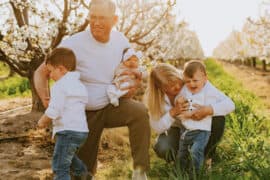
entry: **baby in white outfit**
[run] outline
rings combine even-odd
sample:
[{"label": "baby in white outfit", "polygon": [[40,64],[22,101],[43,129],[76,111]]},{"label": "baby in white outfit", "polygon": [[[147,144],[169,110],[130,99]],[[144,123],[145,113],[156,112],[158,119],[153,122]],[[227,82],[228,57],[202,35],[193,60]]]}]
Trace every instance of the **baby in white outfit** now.
[{"label": "baby in white outfit", "polygon": [[124,51],[123,56],[122,63],[119,64],[115,71],[115,77],[114,75],[113,85],[109,85],[107,89],[107,94],[109,98],[111,104],[115,105],[113,106],[118,106],[119,104],[119,98],[126,94],[128,91],[128,87],[134,86],[136,79],[134,73],[141,73],[139,67],[139,59],[142,57],[141,52],[135,52],[133,49],[129,48]]}]

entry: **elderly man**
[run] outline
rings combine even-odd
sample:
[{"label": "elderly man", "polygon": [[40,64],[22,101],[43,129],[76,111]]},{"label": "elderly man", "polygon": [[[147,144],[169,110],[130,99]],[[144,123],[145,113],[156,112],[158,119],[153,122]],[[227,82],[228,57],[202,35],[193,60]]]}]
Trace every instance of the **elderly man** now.
[{"label": "elderly man", "polygon": [[[114,76],[114,71],[121,61],[123,50],[130,46],[128,41],[122,33],[112,29],[116,23],[118,18],[115,13],[115,4],[110,0],[91,0],[89,19],[90,28],[85,31],[76,34],[64,40],[60,46],[66,47],[73,50],[77,58],[77,63],[76,70],[80,72],[82,81],[88,90],[89,96],[86,113],[87,115],[89,130],[89,136],[87,141],[83,147],[79,150],[79,157],[86,163],[91,174],[96,173],[96,168],[98,147],[101,135],[104,128],[112,128],[116,127],[127,126],[129,130],[129,136],[134,169],[132,179],[147,179],[145,172],[149,167],[149,158],[150,130],[147,110],[144,105],[131,99],[139,85],[141,80],[140,75],[135,74],[138,80],[137,85],[128,88],[129,92],[124,98],[120,99],[119,106],[115,107],[110,104],[106,92],[107,86],[111,84]],[[48,92],[48,76],[49,72],[44,62],[36,71],[34,78],[36,89],[45,107],[48,106],[49,93]]]}]

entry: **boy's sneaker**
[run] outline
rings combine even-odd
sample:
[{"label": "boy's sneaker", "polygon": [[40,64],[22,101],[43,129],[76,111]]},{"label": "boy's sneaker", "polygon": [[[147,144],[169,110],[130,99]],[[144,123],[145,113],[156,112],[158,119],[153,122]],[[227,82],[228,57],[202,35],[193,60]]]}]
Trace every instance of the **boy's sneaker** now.
[{"label": "boy's sneaker", "polygon": [[135,169],[133,172],[132,176],[132,180],[147,180],[147,177],[145,171],[143,171],[140,169]]},{"label": "boy's sneaker", "polygon": [[94,176],[93,176],[90,174],[85,174],[87,175],[79,176],[81,177],[75,176],[74,175],[73,180],[94,180]]}]

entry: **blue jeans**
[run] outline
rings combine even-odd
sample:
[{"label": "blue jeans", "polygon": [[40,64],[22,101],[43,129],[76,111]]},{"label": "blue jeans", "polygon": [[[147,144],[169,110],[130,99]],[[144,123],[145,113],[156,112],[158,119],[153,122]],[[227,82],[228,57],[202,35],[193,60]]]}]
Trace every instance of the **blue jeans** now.
[{"label": "blue jeans", "polygon": [[[170,127],[170,128],[171,129],[167,130],[167,133],[163,133],[159,135],[156,142],[153,147],[154,151],[156,152],[157,156],[169,162],[174,161],[179,149],[180,129],[179,127]],[[224,133],[225,125],[225,117],[223,116],[214,116],[212,120],[211,134],[209,138],[209,140],[205,149],[205,156],[207,156],[213,159],[215,156],[216,152],[216,148],[222,137]]]},{"label": "blue jeans", "polygon": [[181,169],[186,170],[189,164],[189,157],[191,158],[192,162],[192,167],[194,167],[196,172],[198,173],[203,164],[204,160],[204,154],[205,148],[208,142],[210,134],[210,131],[196,130],[191,130],[181,129],[182,133],[180,138],[178,156],[180,161]]},{"label": "blue jeans", "polygon": [[82,132],[78,132],[67,130],[59,132],[56,133],[56,143],[54,149],[53,157],[52,162],[52,168],[55,175],[53,180],[69,180],[71,179],[70,174],[70,168],[72,168],[74,176],[81,176],[87,174],[87,168],[85,164],[77,157],[76,153],[81,146],[83,145],[86,140],[88,136],[88,133]]}]

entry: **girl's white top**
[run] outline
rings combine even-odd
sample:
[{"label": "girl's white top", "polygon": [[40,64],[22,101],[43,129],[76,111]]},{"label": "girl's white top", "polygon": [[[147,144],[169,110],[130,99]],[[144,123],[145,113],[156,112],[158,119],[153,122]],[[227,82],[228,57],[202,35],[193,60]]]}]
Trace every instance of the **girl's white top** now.
[{"label": "girl's white top", "polygon": [[169,112],[169,111],[172,107],[171,103],[170,103],[169,99],[165,94],[165,103],[164,108],[163,106],[165,112],[163,116],[159,119],[154,119],[150,117],[150,124],[153,129],[159,134],[160,134],[166,131],[172,126],[179,126],[179,124],[176,124],[176,119],[171,116]]}]

